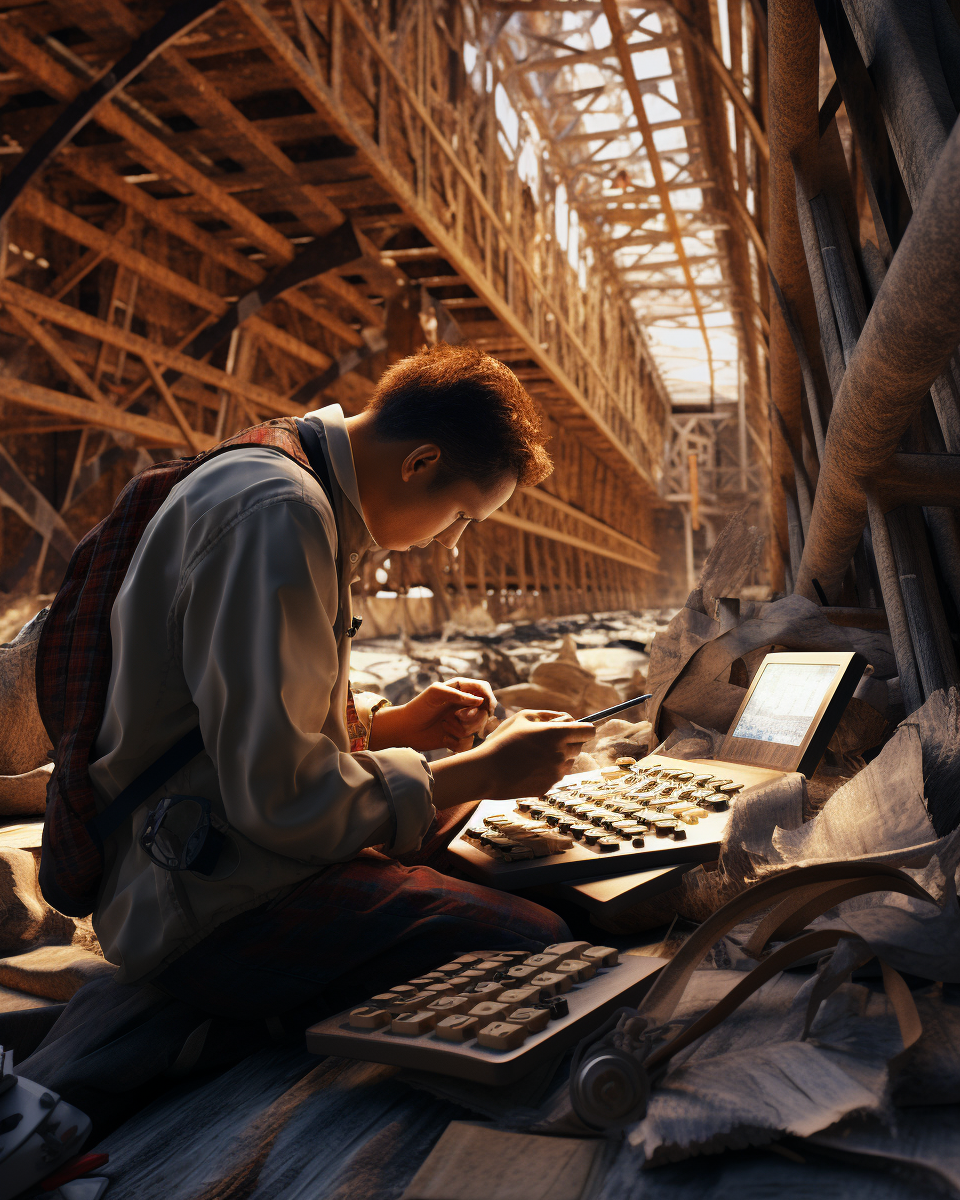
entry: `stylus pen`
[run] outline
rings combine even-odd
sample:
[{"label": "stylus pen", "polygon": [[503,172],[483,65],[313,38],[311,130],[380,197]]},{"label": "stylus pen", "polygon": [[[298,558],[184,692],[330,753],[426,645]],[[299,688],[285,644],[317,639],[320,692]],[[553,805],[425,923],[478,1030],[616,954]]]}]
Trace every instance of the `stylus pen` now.
[{"label": "stylus pen", "polygon": [[651,698],[653,694],[649,693],[627,701],[612,707],[595,713],[580,719],[583,723],[594,723],[612,716],[617,713],[630,708]]},{"label": "stylus pen", "polygon": [[[652,692],[582,718],[573,719],[583,723],[595,723],[652,698]],[[473,748],[483,743],[485,739],[478,734],[474,734]]]}]

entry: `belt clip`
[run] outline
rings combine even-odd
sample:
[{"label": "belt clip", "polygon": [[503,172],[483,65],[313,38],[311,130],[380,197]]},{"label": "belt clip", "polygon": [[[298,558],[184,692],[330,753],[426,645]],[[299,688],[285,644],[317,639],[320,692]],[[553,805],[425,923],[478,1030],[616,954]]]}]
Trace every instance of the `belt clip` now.
[{"label": "belt clip", "polygon": [[353,639],[357,634],[363,622],[363,617],[353,616],[351,624],[351,628],[346,631],[346,637]]}]

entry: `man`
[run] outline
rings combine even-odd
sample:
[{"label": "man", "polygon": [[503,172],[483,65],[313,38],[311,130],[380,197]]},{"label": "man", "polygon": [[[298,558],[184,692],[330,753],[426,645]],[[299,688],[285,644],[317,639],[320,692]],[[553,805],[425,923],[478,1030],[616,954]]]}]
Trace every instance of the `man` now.
[{"label": "man", "polygon": [[[509,368],[471,348],[436,346],[395,365],[383,376],[366,411],[346,419],[336,404],[308,416],[329,476],[330,497],[312,474],[274,448],[252,445],[213,458],[177,484],[146,528],[112,610],[113,665],[105,713],[89,771],[106,803],[198,719],[205,751],[167,783],[164,794],[201,798],[224,842],[206,874],[167,862],[144,839],[140,817],[109,839],[94,927],[120,982],[149,981],[165,992],[213,1013],[243,1017],[267,1016],[327,997],[345,1002],[437,964],[455,951],[494,946],[530,947],[565,936],[563,922],[538,906],[451,879],[421,863],[443,848],[476,800],[539,794],[562,776],[594,729],[556,714],[519,714],[471,749],[494,701],[485,681],[460,679],[433,686],[405,706],[379,707],[348,696],[350,580],[369,545],[400,551],[437,541],[452,549],[469,523],[486,519],[520,487],[540,482],[551,467],[536,409]],[[190,839],[192,802],[171,809],[166,838]],[[458,752],[429,766],[419,752],[443,746]]]}]

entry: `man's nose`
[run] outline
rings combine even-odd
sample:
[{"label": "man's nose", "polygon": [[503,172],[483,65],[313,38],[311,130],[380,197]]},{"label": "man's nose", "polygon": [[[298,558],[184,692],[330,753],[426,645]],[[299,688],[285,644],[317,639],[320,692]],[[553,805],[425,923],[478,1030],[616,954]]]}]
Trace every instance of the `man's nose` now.
[{"label": "man's nose", "polygon": [[443,546],[448,549],[453,549],[457,544],[464,530],[465,525],[459,523],[443,531],[435,536],[434,540]]}]

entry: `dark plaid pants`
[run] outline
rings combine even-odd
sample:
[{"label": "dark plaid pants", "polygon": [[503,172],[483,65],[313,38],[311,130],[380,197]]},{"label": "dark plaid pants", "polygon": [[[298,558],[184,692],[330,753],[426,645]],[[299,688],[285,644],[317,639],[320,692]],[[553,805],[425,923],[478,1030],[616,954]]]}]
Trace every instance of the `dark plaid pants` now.
[{"label": "dark plaid pants", "polygon": [[496,948],[536,950],[570,936],[562,919],[529,901],[442,874],[437,868],[449,862],[446,846],[473,811],[472,803],[440,812],[420,850],[393,861],[371,850],[348,862],[324,868],[279,899],[231,919],[170,965],[152,982],[163,991],[191,1005],[217,1015],[250,1019],[280,1014],[309,1004],[318,1012],[335,1011],[439,965],[459,953]]}]

